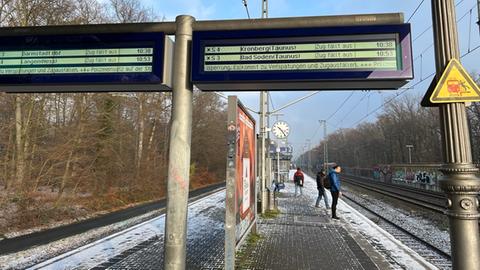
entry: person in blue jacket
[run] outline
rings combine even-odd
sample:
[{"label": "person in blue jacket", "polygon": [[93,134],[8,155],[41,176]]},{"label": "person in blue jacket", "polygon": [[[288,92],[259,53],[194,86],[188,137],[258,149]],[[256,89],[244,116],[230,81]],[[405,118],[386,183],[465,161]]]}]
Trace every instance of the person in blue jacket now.
[{"label": "person in blue jacket", "polygon": [[332,197],[332,203],[331,207],[332,211],[332,218],[335,219],[339,219],[339,218],[336,214],[336,208],[338,200],[338,199],[341,195],[342,194],[340,190],[340,179],[339,174],[341,171],[341,167],[338,165],[334,165],[329,173],[330,184],[331,188],[330,189]]}]

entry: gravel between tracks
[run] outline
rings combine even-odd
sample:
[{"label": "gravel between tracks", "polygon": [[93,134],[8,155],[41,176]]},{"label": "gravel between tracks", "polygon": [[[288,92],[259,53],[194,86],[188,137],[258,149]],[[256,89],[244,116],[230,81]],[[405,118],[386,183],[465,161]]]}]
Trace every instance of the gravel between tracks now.
[{"label": "gravel between tracks", "polygon": [[[408,206],[404,203],[398,202],[391,200],[386,200],[383,195],[377,195],[358,189],[353,189],[346,185],[345,192],[354,199],[376,212],[387,218],[391,221],[440,249],[450,254],[450,239],[447,220],[446,216],[429,211]],[[362,213],[375,221],[375,217],[367,213],[363,210],[357,209]]]}]

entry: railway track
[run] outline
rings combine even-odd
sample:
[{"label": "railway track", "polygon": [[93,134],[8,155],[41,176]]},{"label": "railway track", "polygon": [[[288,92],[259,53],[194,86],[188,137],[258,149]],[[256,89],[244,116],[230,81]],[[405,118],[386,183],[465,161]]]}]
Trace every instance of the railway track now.
[{"label": "railway track", "polygon": [[[156,201],[147,203],[129,208],[106,214],[101,216],[62,226],[46,230],[12,238],[6,238],[0,241],[0,255],[22,251],[37,246],[46,244],[91,230],[97,228],[109,225],[156,210],[161,209],[166,207],[166,199]],[[221,187],[225,186],[225,182],[190,191],[189,196],[190,198],[194,197],[199,198]]]},{"label": "railway track", "polygon": [[384,195],[390,197],[406,202],[440,213],[444,213],[447,202],[446,196],[442,193],[418,189],[401,185],[397,185],[389,183],[385,183],[349,175],[343,175],[342,181],[351,185],[373,191]]},{"label": "railway track", "polygon": [[376,211],[370,209],[352,197],[347,195],[343,195],[342,198],[348,200],[352,206],[354,205],[368,212],[380,220],[376,224],[389,233],[398,240],[402,242],[428,261],[440,269],[452,269],[451,255],[441,249],[430,243],[411,233],[407,230],[396,224]]}]

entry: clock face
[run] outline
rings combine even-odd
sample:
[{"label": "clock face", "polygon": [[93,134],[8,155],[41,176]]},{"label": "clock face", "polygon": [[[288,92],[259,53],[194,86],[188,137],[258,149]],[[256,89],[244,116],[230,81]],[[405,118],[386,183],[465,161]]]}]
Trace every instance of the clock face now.
[{"label": "clock face", "polygon": [[279,121],[274,124],[272,128],[272,131],[275,136],[276,137],[280,139],[286,138],[288,136],[289,132],[289,127],[287,123],[283,121]]}]

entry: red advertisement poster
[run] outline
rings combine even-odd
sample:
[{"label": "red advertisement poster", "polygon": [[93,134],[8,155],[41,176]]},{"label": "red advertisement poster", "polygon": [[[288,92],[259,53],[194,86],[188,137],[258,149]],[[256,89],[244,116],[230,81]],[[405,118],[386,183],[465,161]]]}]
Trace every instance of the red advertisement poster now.
[{"label": "red advertisement poster", "polygon": [[237,241],[241,238],[255,218],[254,214],[255,192],[255,124],[253,119],[243,110],[241,106],[238,106],[237,125],[236,157],[235,196],[236,228],[236,237]]}]

